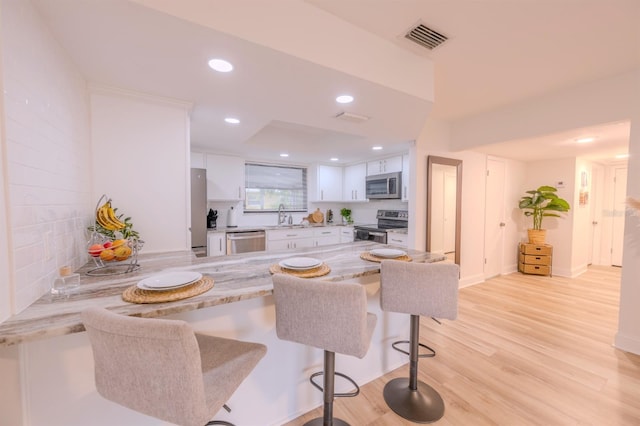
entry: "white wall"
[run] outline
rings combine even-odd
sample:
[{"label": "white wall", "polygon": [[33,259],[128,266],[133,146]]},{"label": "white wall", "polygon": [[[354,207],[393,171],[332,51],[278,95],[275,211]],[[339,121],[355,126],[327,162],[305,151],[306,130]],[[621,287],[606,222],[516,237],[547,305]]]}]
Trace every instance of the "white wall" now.
[{"label": "white wall", "polygon": [[92,136],[94,171],[93,195],[96,202],[103,193],[113,200],[113,206],[119,208],[119,212],[132,217],[133,226],[145,242],[143,252],[153,252],[190,249],[190,240],[188,236],[190,195],[189,185],[190,177],[188,104],[115,89],[93,86],[91,90]]},{"label": "white wall", "polygon": [[[526,164],[526,190],[536,189],[543,185],[555,186],[558,190],[557,195],[570,203],[572,209],[561,218],[545,217],[542,223],[542,227],[547,230],[546,237],[546,243],[553,245],[553,263],[552,267],[554,275],[565,276],[569,277],[574,276],[571,260],[573,247],[572,246],[574,225],[575,205],[574,195],[575,187],[575,177],[576,171],[575,158],[531,162]],[[526,230],[532,227],[532,218],[521,214],[521,230],[526,236]],[[564,187],[559,187],[558,182],[562,182]]]},{"label": "white wall", "polygon": [[[640,275],[640,236],[640,221],[638,215],[628,215],[625,227],[625,235],[620,303],[619,326],[615,341],[616,346],[625,350],[640,354],[640,311],[638,307],[640,303],[640,287],[637,282]],[[627,184],[627,195],[636,199],[640,199],[640,96],[640,70],[638,70],[632,83],[628,89],[633,98],[629,111],[631,118],[631,127]]]},{"label": "white wall", "polygon": [[[3,160],[7,200],[3,212],[10,228],[7,240],[11,251],[10,258],[9,287],[15,288],[14,313],[24,309],[48,290],[59,266],[67,264],[77,268],[86,262],[86,230],[91,180],[89,133],[89,110],[85,81],[61,47],[57,44],[29,1],[2,1],[2,37],[5,133],[3,140],[6,156]],[[3,285],[1,299],[12,298]],[[0,319],[7,318],[5,305]]]},{"label": "white wall", "polygon": [[[574,186],[575,190],[573,200],[571,204],[573,212],[573,220],[572,251],[571,260],[572,276],[578,275],[586,271],[588,266],[593,242],[593,214],[591,209],[593,190],[592,186],[593,168],[593,164],[589,161],[578,158],[575,163],[575,169]],[[586,204],[580,204],[581,193],[589,194],[584,201]]]},{"label": "white wall", "polygon": [[[14,303],[13,280],[10,265],[9,222],[7,213],[8,197],[9,195],[6,175],[7,167],[6,142],[4,119],[5,115],[4,106],[4,96],[0,96],[0,211],[5,213],[0,218],[0,234],[7,237],[0,239],[0,321],[2,321],[11,315]],[[3,69],[0,63],[0,88],[4,94],[4,86]],[[0,43],[0,61],[2,60],[2,43]],[[2,8],[0,4],[0,21],[1,23]]]}]

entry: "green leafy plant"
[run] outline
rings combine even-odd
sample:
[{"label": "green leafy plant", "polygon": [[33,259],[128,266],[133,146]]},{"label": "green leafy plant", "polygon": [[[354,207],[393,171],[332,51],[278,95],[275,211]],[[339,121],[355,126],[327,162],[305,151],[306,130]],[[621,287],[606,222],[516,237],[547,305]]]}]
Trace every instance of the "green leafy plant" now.
[{"label": "green leafy plant", "polygon": [[340,211],[341,216],[343,217],[345,221],[349,224],[353,223],[353,221],[351,217],[351,213],[352,213],[351,209],[346,208],[342,208]]},{"label": "green leafy plant", "polygon": [[570,208],[569,202],[557,196],[557,189],[550,186],[541,186],[535,190],[526,191],[527,195],[522,197],[519,202],[519,208],[522,209],[527,217],[532,216],[533,220],[533,229],[538,230],[542,229],[542,221],[543,217],[562,217],[559,213],[569,212]]}]

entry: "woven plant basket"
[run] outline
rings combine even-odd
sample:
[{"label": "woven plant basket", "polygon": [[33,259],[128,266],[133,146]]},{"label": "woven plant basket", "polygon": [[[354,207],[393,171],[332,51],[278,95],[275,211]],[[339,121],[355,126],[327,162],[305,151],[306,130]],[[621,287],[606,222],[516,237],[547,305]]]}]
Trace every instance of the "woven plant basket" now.
[{"label": "woven plant basket", "polygon": [[541,245],[545,244],[546,238],[546,230],[544,229],[539,230],[533,229],[528,229],[528,235],[529,243],[532,244]]}]

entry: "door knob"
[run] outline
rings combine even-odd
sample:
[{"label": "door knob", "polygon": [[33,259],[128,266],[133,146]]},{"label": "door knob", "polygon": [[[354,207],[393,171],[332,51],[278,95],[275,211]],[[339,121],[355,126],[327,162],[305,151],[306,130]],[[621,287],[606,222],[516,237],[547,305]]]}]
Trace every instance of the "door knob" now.
[{"label": "door knob", "polygon": [[501,227],[505,227],[506,225],[506,223],[502,222],[498,225]]}]

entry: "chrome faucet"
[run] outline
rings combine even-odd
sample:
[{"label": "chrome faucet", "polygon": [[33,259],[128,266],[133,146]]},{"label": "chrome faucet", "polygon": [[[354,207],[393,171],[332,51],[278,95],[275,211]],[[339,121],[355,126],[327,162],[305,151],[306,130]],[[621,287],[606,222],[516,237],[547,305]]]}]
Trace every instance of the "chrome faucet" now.
[{"label": "chrome faucet", "polygon": [[286,217],[286,213],[284,212],[285,206],[282,204],[281,203],[278,207],[278,225],[281,225],[285,223]]}]

